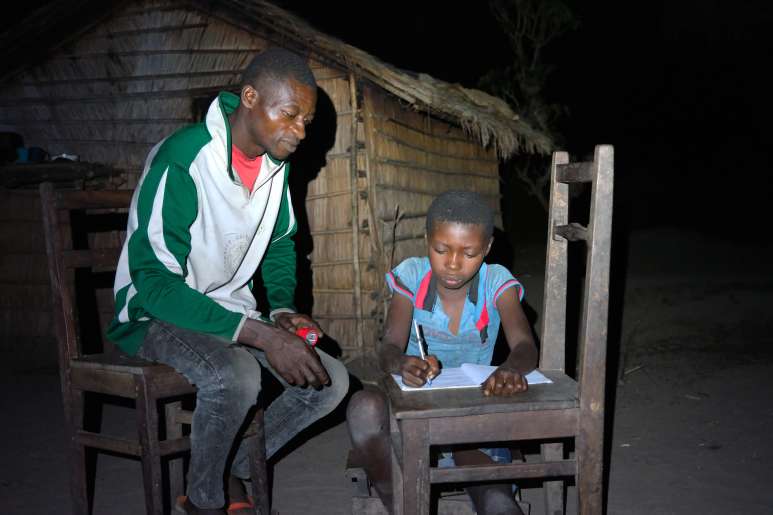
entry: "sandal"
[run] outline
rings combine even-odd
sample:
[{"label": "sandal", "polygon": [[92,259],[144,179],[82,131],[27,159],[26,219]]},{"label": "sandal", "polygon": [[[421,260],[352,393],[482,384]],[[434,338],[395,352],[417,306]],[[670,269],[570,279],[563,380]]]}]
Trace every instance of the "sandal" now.
[{"label": "sandal", "polygon": [[[188,501],[187,495],[182,495],[177,497],[173,510],[174,512],[183,514],[187,514],[189,513],[185,506]],[[219,512],[222,513],[222,509],[220,509]],[[229,511],[231,509],[229,505]],[[217,509],[212,511],[218,511]],[[243,508],[238,508],[241,509]]]},{"label": "sandal", "polygon": [[227,511],[229,514],[236,511],[246,509],[254,510],[254,504],[251,498],[246,501],[239,501],[230,503],[227,509]]},{"label": "sandal", "polygon": [[252,496],[248,495],[247,490],[243,481],[235,476],[229,476],[227,483],[228,497],[232,499],[236,498],[237,500],[230,501],[227,508],[227,513],[235,515],[238,512],[242,510],[249,510],[249,514],[254,514],[254,509],[255,505]]},{"label": "sandal", "polygon": [[174,512],[179,513],[186,514],[187,512],[184,506],[187,500],[187,496],[183,495],[177,497],[174,505],[173,510]]},{"label": "sandal", "polygon": [[[229,504],[226,510],[229,514],[245,509],[254,510],[254,503],[251,496],[247,496],[247,501],[234,501]],[[185,508],[185,504],[187,501],[187,495],[181,495],[176,498],[176,502],[173,511],[183,514],[187,514],[188,512]]]}]

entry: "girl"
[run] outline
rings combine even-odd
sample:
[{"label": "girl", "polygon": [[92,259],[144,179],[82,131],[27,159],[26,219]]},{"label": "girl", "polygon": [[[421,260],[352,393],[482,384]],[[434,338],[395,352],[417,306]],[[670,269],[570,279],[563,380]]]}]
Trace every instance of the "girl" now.
[{"label": "girl", "polygon": [[[419,387],[441,372],[441,367],[458,367],[463,363],[490,364],[501,322],[510,350],[509,356],[482,385],[484,395],[512,395],[528,389],[525,375],[536,367],[537,352],[527,320],[520,305],[524,289],[505,267],[482,262],[493,244],[494,213],[482,198],[473,192],[451,191],[441,195],[432,202],[427,215],[426,230],[428,257],[406,259],[385,277],[393,294],[388,311],[384,335],[378,351],[379,364],[383,372],[400,374],[407,385]],[[349,429],[355,452],[363,459],[368,475],[386,508],[392,512],[391,462],[387,399],[380,391],[362,390],[352,398],[347,411]],[[512,496],[512,485],[487,484],[466,488],[479,515],[523,514]],[[441,453],[438,466],[486,464],[511,461],[508,449],[472,449]],[[429,351],[427,358],[422,360],[416,336],[411,330],[414,318],[422,327]]]}]

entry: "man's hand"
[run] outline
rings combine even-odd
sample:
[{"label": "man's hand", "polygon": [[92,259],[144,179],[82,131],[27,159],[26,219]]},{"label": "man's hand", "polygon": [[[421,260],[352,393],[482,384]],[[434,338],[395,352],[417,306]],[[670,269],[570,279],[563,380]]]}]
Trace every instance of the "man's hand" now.
[{"label": "man's hand", "polygon": [[331,383],[329,377],[316,352],[299,337],[280,329],[278,333],[282,334],[282,338],[278,338],[265,346],[266,358],[271,365],[289,384],[299,386],[309,385],[315,388]]},{"label": "man's hand", "polygon": [[288,330],[255,320],[247,319],[238,338],[238,342],[247,345],[263,350],[269,363],[286,382],[292,385],[301,386],[309,385],[315,388],[331,383],[329,377],[317,353],[300,338]]},{"label": "man's hand", "polygon": [[294,334],[298,328],[310,327],[316,330],[321,338],[324,334],[322,330],[316,322],[312,318],[305,314],[284,312],[278,314],[274,317],[274,321],[277,326]]},{"label": "man's hand", "polygon": [[402,355],[400,366],[400,374],[405,384],[414,387],[421,387],[430,379],[436,376],[440,373],[440,367],[437,358],[433,355],[427,356],[427,360],[423,360],[415,356]]},{"label": "man's hand", "polygon": [[515,369],[503,364],[496,369],[487,379],[482,386],[484,395],[489,396],[493,395],[500,396],[509,396],[528,390],[528,383],[525,377]]}]

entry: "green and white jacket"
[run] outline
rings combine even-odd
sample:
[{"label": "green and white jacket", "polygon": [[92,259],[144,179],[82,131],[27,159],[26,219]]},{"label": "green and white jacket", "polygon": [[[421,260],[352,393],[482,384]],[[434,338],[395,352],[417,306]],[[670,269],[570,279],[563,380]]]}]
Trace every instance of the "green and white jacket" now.
[{"label": "green and white jacket", "polygon": [[251,194],[242,184],[231,163],[231,137],[228,117],[239,105],[239,97],[223,91],[211,105],[204,122],[181,129],[155,146],[150,153],[130,206],[127,236],[120,258],[114,286],[116,311],[107,336],[129,354],[135,354],[143,342],[150,320],[157,319],[185,328],[218,336],[234,342],[247,318],[259,318],[251,288],[251,280],[259,264],[266,289],[272,317],[281,311],[292,311],[295,286],[295,250],[292,238],[296,225],[287,180],[289,165],[265,155],[259,176]]}]

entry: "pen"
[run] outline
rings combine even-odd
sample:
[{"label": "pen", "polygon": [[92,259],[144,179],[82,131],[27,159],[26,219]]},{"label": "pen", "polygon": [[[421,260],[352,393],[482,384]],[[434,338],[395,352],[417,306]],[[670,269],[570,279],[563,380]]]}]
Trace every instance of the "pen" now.
[{"label": "pen", "polygon": [[[416,335],[421,359],[425,361],[427,360],[428,347],[425,350],[426,343],[421,332],[420,327],[415,319],[413,321],[414,328]],[[432,378],[428,378],[428,385],[431,386],[432,382]]]}]

